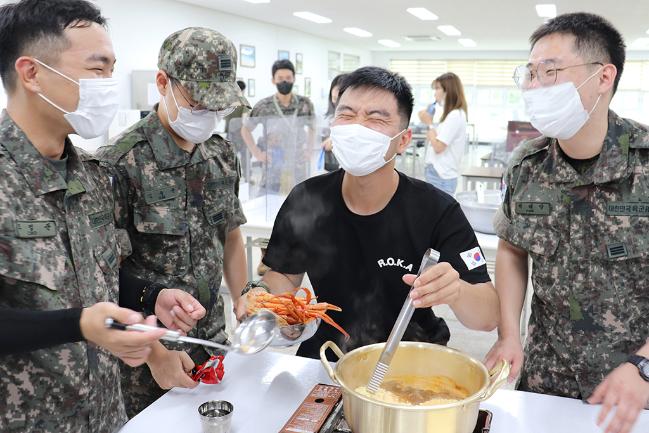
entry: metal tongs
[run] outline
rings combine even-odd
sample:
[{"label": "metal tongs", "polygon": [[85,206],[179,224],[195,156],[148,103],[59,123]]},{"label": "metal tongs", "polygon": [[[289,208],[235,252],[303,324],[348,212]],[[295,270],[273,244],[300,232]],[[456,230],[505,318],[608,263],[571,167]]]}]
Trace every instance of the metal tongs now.
[{"label": "metal tongs", "polygon": [[[245,354],[254,354],[264,349],[270,344],[274,337],[277,324],[276,317],[271,313],[267,311],[260,311],[247,317],[234,331],[231,345],[225,345],[206,340],[185,336],[178,331],[168,330],[163,335],[161,339],[168,341],[183,343],[194,344],[210,347],[224,351],[233,351]],[[111,318],[107,318],[104,323],[107,328],[145,332],[159,329],[158,327],[141,324],[127,325],[117,321]]]},{"label": "metal tongs", "polygon": [[[382,383],[386,375],[393,357],[412,317],[415,310],[410,294],[412,290],[412,286],[399,314],[378,361],[368,384],[367,389],[373,395],[378,389]],[[418,277],[428,268],[438,263],[440,253],[433,249],[429,248],[424,255],[417,276]]]}]

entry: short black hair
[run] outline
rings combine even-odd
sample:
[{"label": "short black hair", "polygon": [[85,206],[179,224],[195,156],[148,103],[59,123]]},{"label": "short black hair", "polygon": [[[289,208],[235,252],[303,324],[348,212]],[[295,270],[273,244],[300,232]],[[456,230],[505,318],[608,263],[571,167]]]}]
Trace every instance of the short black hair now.
[{"label": "short black hair", "polygon": [[13,91],[15,86],[15,72],[14,65],[16,60],[23,55],[30,53],[34,46],[43,43],[47,44],[47,49],[42,50],[48,53],[50,57],[57,54],[68,45],[63,33],[66,28],[73,27],[85,27],[91,23],[95,23],[105,26],[106,20],[101,14],[100,10],[90,2],[82,0],[23,0],[0,7],[0,73],[5,89],[9,92]]},{"label": "short black hair", "polygon": [[336,76],[332,81],[330,85],[330,89],[328,99],[328,109],[325,115],[330,117],[335,114],[335,106],[332,100],[333,89],[339,86],[339,91],[342,80],[348,75],[343,73]]},{"label": "short black hair", "polygon": [[575,48],[584,60],[595,62],[600,61],[613,64],[617,69],[617,75],[614,82],[613,93],[616,92],[624,67],[626,46],[621,34],[609,21],[602,17],[594,14],[580,12],[559,15],[541,26],[530,36],[530,42],[533,47],[543,37],[556,33],[571,35],[575,36]]},{"label": "short black hair", "polygon": [[246,85],[244,81],[242,80],[237,80],[236,82],[241,91],[244,91],[246,89]]},{"label": "short black hair", "polygon": [[278,60],[273,63],[272,68],[272,75],[274,79],[275,74],[278,70],[285,69],[292,71],[294,77],[295,75],[295,68],[293,64],[290,60],[286,59],[281,59],[283,60]]},{"label": "short black hair", "polygon": [[398,111],[402,118],[404,127],[409,124],[413,109],[414,103],[414,99],[411,87],[405,79],[401,75],[379,67],[368,66],[360,68],[349,74],[343,79],[339,87],[339,99],[347,89],[364,87],[384,90],[393,94],[397,101]]}]

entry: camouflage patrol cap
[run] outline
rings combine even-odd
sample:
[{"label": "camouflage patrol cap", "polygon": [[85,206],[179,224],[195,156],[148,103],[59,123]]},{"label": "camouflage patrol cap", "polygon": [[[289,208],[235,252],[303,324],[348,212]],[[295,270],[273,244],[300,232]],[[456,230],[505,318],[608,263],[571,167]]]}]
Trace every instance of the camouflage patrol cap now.
[{"label": "camouflage patrol cap", "polygon": [[211,110],[223,110],[230,107],[245,106],[250,107],[236,82],[237,55],[235,46],[230,40],[218,32],[211,29],[199,27],[189,27],[174,33],[167,37],[161,47],[158,59],[158,68],[165,71],[169,76],[178,80],[191,95],[193,99]]}]

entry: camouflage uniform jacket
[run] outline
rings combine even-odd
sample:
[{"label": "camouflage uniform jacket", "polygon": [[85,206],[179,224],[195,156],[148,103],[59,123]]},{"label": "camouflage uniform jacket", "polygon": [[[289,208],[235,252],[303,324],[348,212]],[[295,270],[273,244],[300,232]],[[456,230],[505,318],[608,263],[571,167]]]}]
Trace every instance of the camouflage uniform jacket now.
[{"label": "camouflage uniform jacket", "polygon": [[533,260],[532,281],[534,292],[521,388],[533,391],[586,399],[604,377],[642,346],[649,335],[649,283],[646,277],[649,272],[649,133],[647,127],[609,112],[608,132],[601,152],[594,165],[580,174],[567,161],[556,140],[543,137],[524,143],[513,157],[505,177],[507,188],[503,205],[495,219],[496,230],[499,237],[526,251]]},{"label": "camouflage uniform jacket", "polygon": [[[120,200],[116,219],[127,228],[133,245],[133,254],[122,264],[135,276],[185,290],[193,295],[207,309],[207,314],[190,333],[191,336],[221,342],[226,341],[223,302],[218,293],[222,279],[223,257],[226,234],[246,222],[237,194],[240,175],[238,160],[230,143],[216,135],[196,146],[191,154],[179,148],[154,111],[116,138],[114,144],[98,149],[98,157],[115,170]],[[202,348],[197,346],[191,353],[195,361],[201,362],[209,356]]]},{"label": "camouflage uniform jacket", "polygon": [[[4,112],[0,124],[0,258],[0,307],[13,309],[46,310],[86,307],[101,301],[118,302],[118,258],[121,254],[113,217],[113,197],[110,179],[96,162],[85,162],[91,158],[74,148],[68,139],[65,146],[68,178],[67,183],[50,163],[42,157],[20,128]],[[77,342],[25,353],[0,356],[0,422],[0,432],[112,432],[127,422],[121,395],[118,359],[106,351],[87,342]]]}]

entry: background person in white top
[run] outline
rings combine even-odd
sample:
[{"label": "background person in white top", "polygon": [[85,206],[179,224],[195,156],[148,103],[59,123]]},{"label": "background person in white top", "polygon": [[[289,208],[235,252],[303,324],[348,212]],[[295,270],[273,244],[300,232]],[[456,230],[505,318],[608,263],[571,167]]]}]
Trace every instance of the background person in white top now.
[{"label": "background person in white top", "polygon": [[441,106],[443,112],[440,123],[436,129],[430,124],[427,136],[433,151],[428,151],[426,155],[425,178],[427,182],[453,196],[456,190],[460,163],[465,150],[466,144],[467,105],[462,84],[457,74],[450,72],[437,77],[433,82],[437,107]]}]

